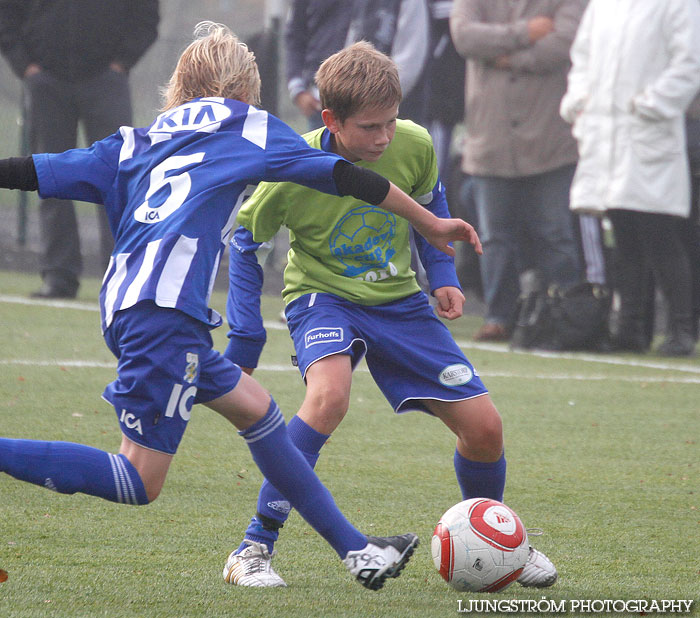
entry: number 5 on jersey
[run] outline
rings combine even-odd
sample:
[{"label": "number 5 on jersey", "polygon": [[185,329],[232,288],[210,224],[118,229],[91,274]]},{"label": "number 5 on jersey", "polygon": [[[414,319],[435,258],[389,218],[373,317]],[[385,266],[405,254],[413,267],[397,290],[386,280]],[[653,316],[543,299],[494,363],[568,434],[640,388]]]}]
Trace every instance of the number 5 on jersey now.
[{"label": "number 5 on jersey", "polygon": [[[165,177],[166,173],[192,164],[201,162],[205,156],[204,152],[189,155],[171,156],[158,165],[154,167],[150,174],[150,186],[145,196],[145,200],[134,212],[134,217],[137,221],[150,224],[162,221],[182,206],[191,189],[191,178],[187,171]],[[160,204],[158,199],[151,199],[162,189],[169,185],[171,193]]]}]

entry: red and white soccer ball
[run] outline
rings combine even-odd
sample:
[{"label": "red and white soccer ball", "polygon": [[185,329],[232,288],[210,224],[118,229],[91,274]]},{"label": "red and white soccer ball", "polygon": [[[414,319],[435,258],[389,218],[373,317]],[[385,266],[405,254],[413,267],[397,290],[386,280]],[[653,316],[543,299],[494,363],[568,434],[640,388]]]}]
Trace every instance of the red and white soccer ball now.
[{"label": "red and white soccer ball", "polygon": [[514,511],[500,502],[484,498],[473,498],[459,503],[447,510],[438,522],[432,538],[431,547],[433,561],[441,576],[454,588],[459,591],[494,592],[503,590],[519,577],[528,558],[529,548],[527,533],[521,521]]}]

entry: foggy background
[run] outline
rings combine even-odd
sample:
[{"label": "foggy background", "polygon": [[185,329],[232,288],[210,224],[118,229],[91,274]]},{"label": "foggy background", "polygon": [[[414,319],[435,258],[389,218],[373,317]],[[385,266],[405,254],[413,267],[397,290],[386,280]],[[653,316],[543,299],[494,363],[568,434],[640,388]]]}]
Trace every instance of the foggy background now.
[{"label": "foggy background", "polygon": [[[169,77],[181,52],[191,42],[194,27],[199,21],[210,20],[226,24],[255,51],[263,80],[262,107],[282,118],[298,131],[306,131],[306,123],[288,97],[284,77],[284,54],[281,40],[282,30],[287,13],[287,1],[281,0],[160,0],[159,37],[131,72],[130,77],[135,127],[147,125],[154,119],[160,106],[160,91]],[[0,269],[38,272],[39,232],[37,197],[35,193],[25,193],[0,189]],[[30,154],[22,143],[22,83],[12,72],[4,57],[0,56],[0,158]],[[97,237],[95,205],[77,203],[85,276],[103,276],[97,256]],[[280,247],[271,258],[275,263],[285,259],[284,248]],[[277,283],[273,279],[265,287],[277,288]],[[81,135],[79,146],[87,146]]]}]

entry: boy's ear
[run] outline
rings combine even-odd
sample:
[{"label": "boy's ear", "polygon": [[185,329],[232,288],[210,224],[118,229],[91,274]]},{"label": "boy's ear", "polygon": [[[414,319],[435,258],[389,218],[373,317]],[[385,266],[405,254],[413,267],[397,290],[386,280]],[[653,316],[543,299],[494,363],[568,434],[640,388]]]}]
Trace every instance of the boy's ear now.
[{"label": "boy's ear", "polygon": [[329,130],[333,134],[337,133],[342,129],[342,124],[332,110],[328,109],[323,109],[321,113],[322,119],[325,125]]}]

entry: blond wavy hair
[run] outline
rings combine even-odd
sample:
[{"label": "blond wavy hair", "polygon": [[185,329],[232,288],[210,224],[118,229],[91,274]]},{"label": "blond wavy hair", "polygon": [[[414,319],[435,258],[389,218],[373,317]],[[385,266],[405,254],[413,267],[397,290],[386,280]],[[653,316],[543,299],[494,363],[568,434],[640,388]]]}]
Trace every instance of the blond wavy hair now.
[{"label": "blond wavy hair", "polygon": [[162,90],[163,102],[162,112],[199,97],[221,97],[239,100],[254,105],[260,105],[260,77],[254,54],[237,37],[227,26],[209,21],[202,21],[194,28],[194,39],[182,53],[167,86]]},{"label": "blond wavy hair", "polygon": [[360,41],[334,54],[324,61],[316,73],[315,79],[320,95],[322,108],[331,110],[342,123],[360,110],[386,108],[400,103],[402,96],[397,67],[392,59],[379,51],[368,41]]}]

